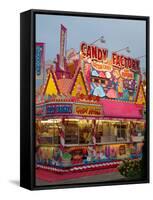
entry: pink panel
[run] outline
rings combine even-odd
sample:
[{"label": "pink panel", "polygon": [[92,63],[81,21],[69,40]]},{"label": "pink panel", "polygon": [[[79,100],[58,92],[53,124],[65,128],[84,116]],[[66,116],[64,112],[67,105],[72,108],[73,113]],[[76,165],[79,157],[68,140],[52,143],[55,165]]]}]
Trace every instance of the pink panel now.
[{"label": "pink panel", "polygon": [[123,102],[116,102],[112,100],[113,101],[109,100],[101,100],[101,103],[103,107],[104,112],[104,116],[107,117],[114,117],[125,118],[129,118],[142,119],[143,117],[143,105],[138,105],[133,103]]}]

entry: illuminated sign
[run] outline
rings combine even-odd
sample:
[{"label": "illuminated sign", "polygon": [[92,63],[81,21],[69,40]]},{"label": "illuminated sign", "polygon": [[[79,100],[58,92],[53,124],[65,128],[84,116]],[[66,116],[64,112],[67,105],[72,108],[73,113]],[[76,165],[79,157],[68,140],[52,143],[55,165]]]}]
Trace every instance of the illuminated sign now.
[{"label": "illuminated sign", "polygon": [[90,94],[94,96],[105,97],[111,99],[118,99],[124,101],[134,101],[136,94],[137,87],[139,83],[140,76],[140,61],[137,59],[118,54],[118,53],[114,52],[111,54],[111,58],[109,60],[108,55],[108,50],[104,48],[100,48],[93,45],[90,45],[84,42],[82,42],[80,46],[80,58],[82,59],[82,63],[89,90],[90,90]]},{"label": "illuminated sign", "polygon": [[61,105],[59,104],[56,105],[56,104],[53,105],[52,103],[51,105],[47,105],[46,108],[46,114],[63,114],[61,113],[65,114],[69,114],[72,113],[72,105],[68,104]]},{"label": "illuminated sign", "polygon": [[85,43],[81,43],[81,53],[83,57],[89,58],[93,60],[102,61],[107,59],[108,55],[108,50],[103,48],[99,48],[93,45],[89,45]]},{"label": "illuminated sign", "polygon": [[79,101],[96,101],[96,102],[100,100],[100,97],[99,96],[87,95],[81,94],[77,96],[77,99],[79,99]]},{"label": "illuminated sign", "polygon": [[84,105],[76,105],[75,104],[74,109],[75,114],[83,116],[100,116],[102,113],[101,107],[99,106]]},{"label": "illuminated sign", "polygon": [[113,67],[111,65],[105,64],[98,62],[94,62],[93,60],[92,65],[97,71],[104,71],[109,72],[107,71],[111,72],[113,69]]},{"label": "illuminated sign", "polygon": [[134,73],[129,70],[130,69],[125,68],[124,69],[120,71],[121,77],[125,79],[134,79]]},{"label": "illuminated sign", "polygon": [[84,58],[91,59],[92,64],[95,69],[99,71],[112,71],[113,67],[117,67],[121,69],[124,68],[128,68],[138,72],[140,71],[140,61],[137,59],[132,58],[117,54],[116,52],[112,53],[112,64],[110,65],[106,64],[106,63],[108,59],[108,50],[104,48],[100,48],[93,45],[88,45],[87,43],[83,42],[82,41],[80,49],[81,51],[81,56]]},{"label": "illuminated sign", "polygon": [[140,61],[139,60],[128,57],[121,55],[120,55],[116,53],[112,53],[112,65],[119,68],[126,68],[124,67],[131,69],[135,71],[139,71],[140,70],[139,63],[140,65]]}]

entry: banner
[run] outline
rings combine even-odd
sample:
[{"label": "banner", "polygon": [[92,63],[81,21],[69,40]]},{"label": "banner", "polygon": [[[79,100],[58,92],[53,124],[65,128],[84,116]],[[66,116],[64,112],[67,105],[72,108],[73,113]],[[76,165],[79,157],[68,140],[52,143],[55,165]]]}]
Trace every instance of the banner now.
[{"label": "banner", "polygon": [[36,43],[36,51],[35,55],[36,57],[35,61],[36,71],[36,80],[41,79],[43,79],[43,71],[45,66],[44,57],[44,43]]},{"label": "banner", "polygon": [[64,58],[65,54],[66,42],[67,33],[67,29],[61,24],[60,40],[60,65],[59,65],[61,70],[65,71],[64,70]]}]

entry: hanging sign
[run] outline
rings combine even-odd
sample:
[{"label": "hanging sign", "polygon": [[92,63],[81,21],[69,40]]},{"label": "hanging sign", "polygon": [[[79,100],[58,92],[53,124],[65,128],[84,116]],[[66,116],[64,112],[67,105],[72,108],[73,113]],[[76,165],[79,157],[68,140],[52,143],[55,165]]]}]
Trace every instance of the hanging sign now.
[{"label": "hanging sign", "polygon": [[102,111],[101,106],[97,106],[85,105],[81,105],[77,104],[79,105],[74,105],[74,113],[81,116],[98,116],[102,115]]},{"label": "hanging sign", "polygon": [[64,105],[60,104],[50,104],[46,106],[46,114],[68,114],[72,113],[72,105],[70,104],[62,104]]},{"label": "hanging sign", "polygon": [[125,79],[134,79],[134,73],[128,69],[126,68],[124,68],[124,69],[120,71],[121,77]]}]

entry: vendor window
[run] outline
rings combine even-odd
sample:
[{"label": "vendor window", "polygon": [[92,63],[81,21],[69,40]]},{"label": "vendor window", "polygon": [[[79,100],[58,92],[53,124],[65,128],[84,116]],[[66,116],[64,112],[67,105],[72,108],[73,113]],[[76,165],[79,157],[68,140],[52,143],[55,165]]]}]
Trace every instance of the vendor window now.
[{"label": "vendor window", "polygon": [[115,128],[116,128],[114,125],[114,123],[110,121],[106,122],[104,122],[103,125],[103,133],[102,142],[115,142],[116,140],[116,132]]},{"label": "vendor window", "polygon": [[123,141],[127,140],[128,125],[126,122],[120,122],[116,124],[116,127],[117,131],[116,129],[117,135],[117,141]]},{"label": "vendor window", "polygon": [[99,120],[96,123],[96,141],[97,143],[114,142],[116,141],[115,131],[114,124],[112,122]]},{"label": "vendor window", "polygon": [[79,123],[79,144],[90,144],[94,143],[92,141],[92,120],[80,120]]},{"label": "vendor window", "polygon": [[49,120],[47,121],[42,121],[36,126],[40,126],[36,129],[40,130],[38,131],[39,133],[38,140],[40,145],[45,144],[43,145],[58,144],[60,143],[59,133],[59,129],[61,125],[59,122],[60,121],[53,120]]},{"label": "vendor window", "polygon": [[144,136],[144,130],[145,130],[144,126],[144,122],[137,122],[135,125],[135,132],[136,136]]},{"label": "vendor window", "polygon": [[78,136],[79,128],[78,123],[78,119],[77,121],[73,120],[71,121],[66,121],[64,122],[65,128],[65,144],[78,144],[79,137]]},{"label": "vendor window", "polygon": [[108,121],[98,120],[96,123],[96,142],[99,143],[105,143],[110,142],[123,141],[127,140],[127,136],[129,135],[129,128],[128,123],[125,122],[125,123],[118,121]]},{"label": "vendor window", "polygon": [[102,142],[101,139],[102,141],[103,131],[103,122],[100,120],[99,119],[96,123],[96,143],[101,143]]}]

